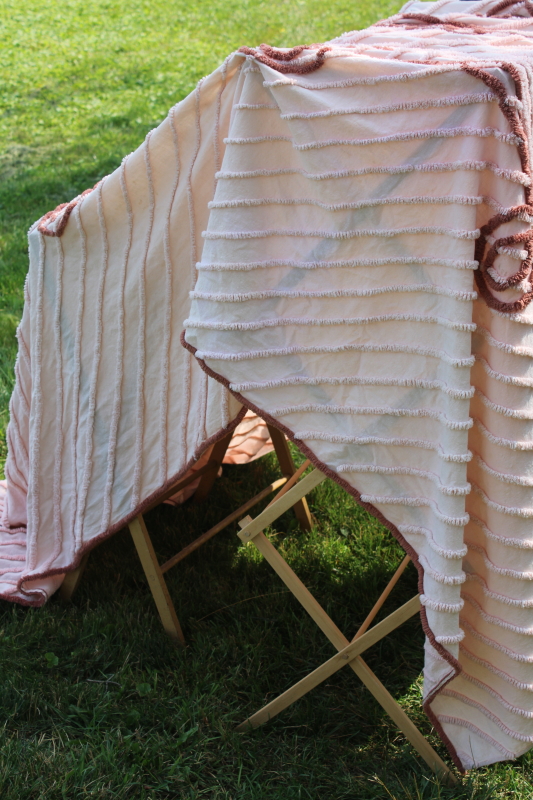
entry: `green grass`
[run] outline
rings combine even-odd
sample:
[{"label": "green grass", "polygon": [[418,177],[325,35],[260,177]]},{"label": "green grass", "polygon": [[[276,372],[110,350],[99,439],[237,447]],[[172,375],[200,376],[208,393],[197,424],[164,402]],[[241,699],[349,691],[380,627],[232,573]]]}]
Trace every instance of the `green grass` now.
[{"label": "green grass", "polygon": [[[476,771],[455,789],[442,788],[350,671],[343,670],[261,730],[242,736],[234,732],[235,724],[332,655],[332,648],[252,546],[241,546],[233,527],[169,573],[169,585],[190,646],[177,650],[163,634],[128,533],[121,532],[94,551],[74,602],[64,607],[55,597],[40,611],[0,603],[0,789],[2,800],[102,798],[208,798],[212,800],[444,800],[532,798],[532,758]],[[323,40],[393,13],[402,4],[393,0],[349,3],[345,0],[199,2],[80,0],[0,0],[1,104],[0,133],[0,431],[5,427],[15,353],[14,331],[22,309],[22,287],[27,266],[26,229],[41,214],[86,188],[115,167],[195,84],[237,46],[267,42],[280,46]],[[347,636],[353,633],[402,557],[391,536],[329,482],[315,491],[310,501],[318,523],[312,533],[302,535],[288,513],[271,533],[272,539]],[[205,507],[158,508],[146,518],[160,558],[166,558],[276,475],[275,459],[268,457],[248,467],[227,468]],[[369,651],[368,662],[442,755],[446,756],[419,707],[423,636],[418,622],[414,619]],[[416,577],[411,566],[384,610],[385,614],[416,592]]]}]

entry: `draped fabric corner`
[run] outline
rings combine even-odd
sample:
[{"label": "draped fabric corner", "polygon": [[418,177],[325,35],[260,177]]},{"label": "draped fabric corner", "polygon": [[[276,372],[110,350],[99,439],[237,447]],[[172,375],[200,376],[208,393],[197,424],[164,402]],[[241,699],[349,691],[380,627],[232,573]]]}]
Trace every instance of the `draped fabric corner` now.
[{"label": "draped fabric corner", "polygon": [[[533,744],[533,593],[533,501],[533,369],[531,142],[533,97],[533,26],[528,3],[440,0],[436,3],[409,2],[395,17],[327,43],[280,50],[270,47],[242,48],[196,88],[121,166],[91,191],[47,215],[30,230],[30,263],[10,419],[0,547],[0,593],[5,598],[38,605],[88,548],[123,525],[193,465],[208,446],[240,422],[246,408],[283,429],[313,461],[391,529],[419,569],[425,648],[424,707],[461,769],[517,757]],[[250,458],[245,420],[235,447]]]},{"label": "draped fabric corner", "polygon": [[533,407],[531,399],[533,342],[530,169],[532,20],[523,5],[410,3],[394,18],[328,43],[323,64],[316,67],[317,50],[278,53],[261,45],[244,69],[204,240],[184,341],[210,374],[223,382],[239,401],[280,425],[308,456],[394,532],[419,567],[423,625],[426,633],[424,706],[459,765],[466,768],[520,755],[533,743],[532,561]]},{"label": "draped fabric corner", "polygon": [[[190,305],[189,291],[195,286],[197,262],[224,147],[222,133],[227,127],[243,57],[235,56],[199,85],[194,93],[170,111],[167,118],[117,170],[88,191],[44,216],[29,232],[30,266],[25,287],[25,306],[18,332],[19,351],[16,366],[16,386],[11,400],[6,473],[0,536],[0,597],[40,606],[61,582],[64,572],[76,566],[85,552],[143,510],[193,466],[210,445],[239,423],[246,410],[224,387],[208,379],[193,357],[181,347],[179,339]],[[259,442],[240,458],[249,459],[265,441]]]}]

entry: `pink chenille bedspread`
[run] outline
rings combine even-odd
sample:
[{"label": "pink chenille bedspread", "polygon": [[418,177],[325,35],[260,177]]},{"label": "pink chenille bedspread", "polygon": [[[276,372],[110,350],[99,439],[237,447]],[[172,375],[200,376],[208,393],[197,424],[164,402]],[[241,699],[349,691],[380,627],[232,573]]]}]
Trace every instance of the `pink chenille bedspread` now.
[{"label": "pink chenille bedspread", "polygon": [[3,598],[40,605],[86,550],[121,527],[192,467],[207,447],[240,422],[247,408],[278,426],[323,470],[390,528],[419,568],[425,647],[424,706],[458,766],[463,769],[517,757],[533,745],[533,285],[533,205],[530,162],[533,116],[533,5],[528,2],[410,2],[395,17],[327,43],[281,51],[264,45],[235,52],[149,135],[142,146],[91,191],[45,216],[29,231],[30,262],[11,410],[0,548],[0,591]]}]

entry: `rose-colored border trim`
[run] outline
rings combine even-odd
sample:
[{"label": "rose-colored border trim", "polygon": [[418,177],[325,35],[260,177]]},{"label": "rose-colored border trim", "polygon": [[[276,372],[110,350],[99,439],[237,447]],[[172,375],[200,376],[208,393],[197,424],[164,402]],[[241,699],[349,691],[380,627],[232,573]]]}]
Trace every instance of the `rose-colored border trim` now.
[{"label": "rose-colored border trim", "polygon": [[483,35],[491,32],[490,29],[486,29],[481,27],[464,22],[449,20],[444,20],[438,17],[427,14],[419,13],[405,13],[401,15],[402,20],[410,20],[419,22],[430,25],[438,25],[442,27],[448,32],[457,32],[458,29],[466,29],[472,33]]},{"label": "rose-colored border trim", "polygon": [[[496,15],[502,11],[515,5],[524,0],[503,0],[492,9],[486,13],[486,17],[492,17]],[[533,4],[526,1],[522,7],[526,9],[528,13],[533,14]]]},{"label": "rose-colored border trim", "polygon": [[472,28],[469,24],[465,22],[444,20],[436,16],[422,13],[404,13],[400,16],[404,19],[419,21],[429,24],[444,25],[448,25],[460,28]]},{"label": "rose-colored border trim", "polygon": [[[95,190],[100,182],[98,182],[94,187],[86,189],[80,195],[70,202],[60,204],[54,209],[46,213],[40,220],[38,224],[37,229],[41,234],[52,237],[61,237],[63,234],[71,214],[78,203],[88,194]],[[53,223],[57,218],[63,212],[62,217],[55,231],[48,228],[48,225]]]},{"label": "rose-colored border trim", "polygon": [[[481,230],[480,236],[476,242],[475,257],[480,266],[474,272],[477,288],[488,306],[501,312],[512,314],[524,310],[533,299],[533,290],[523,293],[519,299],[513,302],[504,302],[495,297],[490,290],[501,291],[516,285],[531,275],[533,264],[533,230],[524,233],[498,239],[485,257],[486,237],[499,226],[524,213],[533,216],[533,182],[526,135],[517,110],[507,102],[510,97],[503,82],[482,68],[463,62],[458,68],[486,84],[497,97],[500,109],[510,125],[512,132],[521,140],[517,144],[522,171],[530,180],[529,186],[525,186],[525,203],[515,207],[502,214],[495,214]],[[486,270],[494,263],[497,247],[515,244],[519,242],[526,242],[529,257],[519,270],[502,283],[496,282]],[[465,23],[457,23],[424,14],[407,14],[401,15],[401,19],[386,20],[375,25],[388,24],[403,24],[403,19],[433,25],[438,23],[444,26],[467,27],[472,33],[481,34],[488,31]],[[523,94],[519,70],[511,62],[501,62],[498,67],[507,72],[514,82],[517,100],[522,100]],[[519,0],[504,0],[486,16],[490,16],[515,4]],[[528,12],[533,16],[533,3],[527,5]],[[410,63],[428,63],[410,59]]]},{"label": "rose-colored border trim", "polygon": [[[533,230],[497,239],[485,256],[486,238],[501,225],[525,214],[533,216],[533,187],[531,183],[525,189],[525,203],[493,216],[481,229],[475,248],[475,257],[480,266],[474,273],[475,281],[481,295],[489,307],[505,313],[517,313],[526,308],[533,299],[533,290],[525,293],[518,300],[509,303],[497,299],[489,290],[502,291],[516,285],[530,276],[533,263]],[[497,97],[500,110],[509,123],[512,131],[522,141],[517,145],[522,171],[531,179],[531,166],[526,142],[527,137],[516,109],[507,103],[509,96],[503,82],[483,69],[465,64],[461,67],[464,72],[481,81],[491,89]],[[529,255],[519,270],[502,283],[496,282],[487,271],[493,264],[499,247],[516,244],[524,242]],[[518,100],[522,99],[522,90],[519,72],[513,64],[502,62],[499,67],[508,73],[514,82]]]},{"label": "rose-colored border trim", "polygon": [[[229,424],[207,439],[195,450],[194,455],[182,469],[146,498],[134,509],[109,528],[91,539],[83,543],[75,558],[69,565],[59,568],[49,569],[43,572],[29,575],[20,580],[15,591],[31,594],[34,590],[27,591],[22,588],[23,583],[66,573],[75,569],[79,566],[83,556],[103,541],[126,526],[132,519],[157,505],[157,501],[183,477],[196,463],[206,449],[217,442],[236,428],[246,414],[246,407],[242,407],[236,417]],[[11,594],[0,593],[0,598],[26,606],[41,607],[47,599],[42,598],[33,602],[24,600]]]},{"label": "rose-colored border trim", "polygon": [[[301,45],[293,48],[287,51],[272,47],[266,44],[261,44],[257,49],[246,47],[239,48],[238,52],[252,56],[258,61],[281,73],[307,74],[320,68],[323,64],[325,60],[325,53],[333,49],[329,46],[311,45]],[[296,58],[306,49],[316,49],[315,59],[308,61],[292,61]]]},{"label": "rose-colored border trim", "polygon": [[296,46],[288,50],[282,50],[263,43],[259,47],[267,57],[280,61],[286,62],[291,61],[301,55],[303,51],[311,46],[305,45]]},{"label": "rose-colored border trim", "polygon": [[[418,593],[423,593],[424,570],[416,552],[399,531],[375,506],[363,501],[358,491],[323,462],[300,440],[295,435],[293,431],[265,411],[252,403],[241,394],[232,390],[228,380],[208,367],[204,361],[196,356],[196,349],[185,340],[185,331],[183,331],[180,338],[182,345],[195,356],[200,367],[211,377],[226,387],[237,400],[246,408],[252,411],[267,422],[282,431],[316,467],[339,485],[353,497],[359,505],[367,511],[389,530],[412,560],[418,572]],[[422,605],[420,615],[422,627],[431,644],[441,657],[450,664],[454,672],[428,695],[423,704],[424,710],[446,747],[455,766],[464,774],[465,769],[452,743],[444,731],[440,722],[429,705],[447,684],[458,676],[462,670],[460,663],[436,640],[427,620],[426,610]]]}]

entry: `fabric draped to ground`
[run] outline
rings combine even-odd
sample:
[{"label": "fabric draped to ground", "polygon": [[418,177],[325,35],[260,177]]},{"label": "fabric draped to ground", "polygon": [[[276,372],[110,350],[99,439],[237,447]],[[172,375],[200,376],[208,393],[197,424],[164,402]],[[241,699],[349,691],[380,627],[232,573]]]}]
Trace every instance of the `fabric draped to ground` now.
[{"label": "fabric draped to ground", "polygon": [[11,413],[0,548],[1,597],[39,606],[88,548],[118,529],[161,494],[250,409],[283,429],[312,460],[390,528],[419,567],[425,647],[424,704],[460,769],[517,757],[533,744],[533,533],[533,367],[531,143],[533,75],[533,24],[528,3],[453,2],[408,3],[396,17],[322,45],[280,52],[266,46],[232,54],[147,137],[143,145],[91,191],[46,216],[29,231],[30,259]]}]

